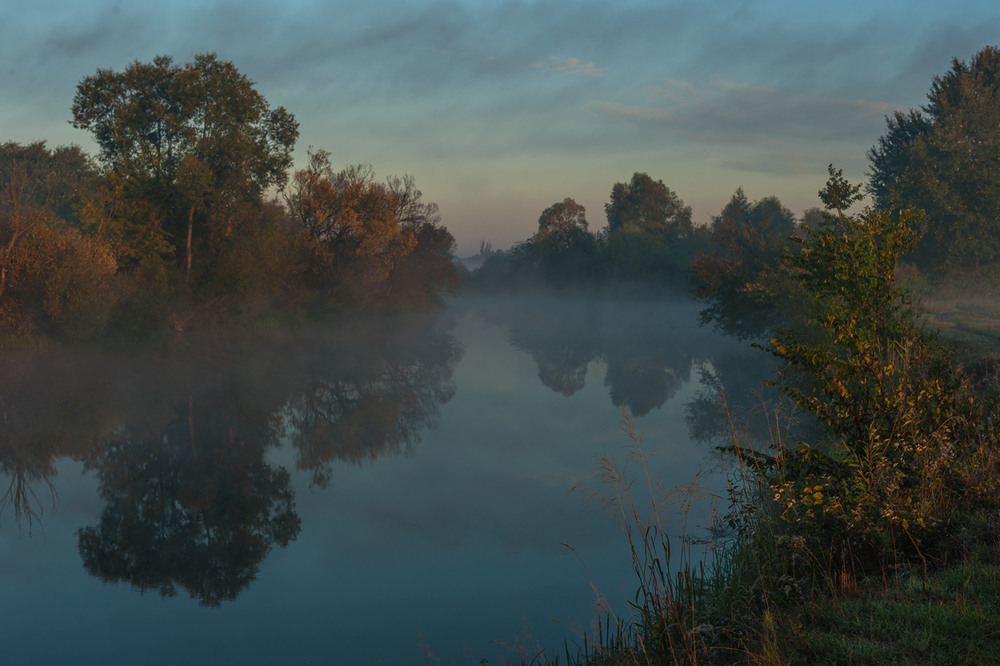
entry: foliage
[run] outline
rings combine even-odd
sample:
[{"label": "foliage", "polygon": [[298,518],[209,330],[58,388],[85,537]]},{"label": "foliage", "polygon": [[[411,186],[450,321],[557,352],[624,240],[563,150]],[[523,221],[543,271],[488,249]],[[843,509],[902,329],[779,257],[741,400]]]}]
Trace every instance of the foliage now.
[{"label": "foliage", "polygon": [[607,224],[604,249],[604,272],[610,279],[638,282],[650,282],[686,288],[688,267],[692,258],[702,249],[703,237],[693,225],[691,208],[661,181],[655,181],[646,174],[636,172],[628,183],[616,183],[612,188],[609,203],[605,205]]},{"label": "foliage", "polygon": [[988,418],[992,397],[974,392],[969,380],[934,337],[922,331],[904,293],[893,285],[896,263],[916,243],[915,216],[907,211],[897,216],[871,209],[858,218],[844,218],[841,225],[806,230],[802,251],[788,259],[812,306],[812,314],[801,331],[781,330],[768,347],[784,364],[777,384],[804,410],[818,419],[827,435],[821,442],[776,452],[779,465],[769,480],[785,530],[806,538],[810,548],[834,549],[831,565],[861,570],[888,566],[911,557],[924,561],[923,551],[940,538],[949,521],[959,509],[993,501],[997,488],[996,455]]},{"label": "foliage", "polygon": [[688,290],[688,268],[693,258],[708,247],[709,231],[692,224],[691,209],[661,181],[653,181],[646,173],[635,173],[629,183],[616,183],[612,188],[610,202],[605,205],[608,226],[595,234],[590,231],[584,207],[567,198],[546,208],[539,217],[537,231],[528,239],[517,243],[507,252],[490,252],[483,256],[483,263],[470,277],[471,287],[487,290],[535,288],[539,286],[553,287],[558,290],[607,288],[650,291]]},{"label": "foliage", "polygon": [[[802,319],[788,321],[765,346],[782,364],[776,384],[804,415],[817,422],[811,441],[792,443],[776,418],[770,426],[770,449],[748,443],[730,414],[732,469],[728,475],[730,533],[713,553],[715,568],[698,583],[689,616],[690,636],[714,636],[717,642],[701,655],[675,643],[655,659],[634,649],[661,624],[655,616],[641,617],[642,630],[603,638],[609,652],[591,649],[581,663],[679,663],[705,657],[766,663],[808,662],[836,663],[861,657],[876,661],[902,650],[908,662],[982,660],[976,631],[985,616],[976,595],[995,596],[997,574],[990,568],[953,567],[955,560],[969,557],[974,544],[994,545],[1000,492],[1000,459],[995,418],[1000,392],[994,375],[974,376],[955,363],[949,351],[920,325],[922,320],[895,279],[899,262],[918,242],[919,213],[867,210],[855,218],[843,212],[859,194],[831,165],[828,185],[820,193],[829,212],[816,211],[796,242],[800,251],[784,256],[787,271],[802,293]],[[648,598],[648,572],[637,568],[638,600]],[[635,554],[648,537],[629,536]]]},{"label": "foliage", "polygon": [[544,281],[559,288],[592,285],[599,279],[600,265],[598,239],[588,231],[584,208],[569,198],[547,209],[540,215],[538,230],[523,249]]},{"label": "foliage", "polygon": [[334,303],[363,304],[383,300],[424,304],[436,302],[442,295],[456,291],[460,282],[451,261],[455,240],[441,224],[436,205],[424,203],[412,177],[390,178],[384,183],[377,182],[370,167],[358,165],[334,173],[327,151],[310,152],[310,166],[295,173],[284,198],[290,217],[302,233],[301,248],[309,284],[324,293],[326,299]]},{"label": "foliage", "polygon": [[711,250],[695,258],[691,265],[694,295],[707,304],[699,317],[703,324],[714,324],[719,330],[739,338],[758,337],[788,316],[794,288],[783,272],[782,257],[792,249],[791,237],[797,228],[793,214],[774,196],[766,197],[752,204],[740,187],[718,216],[714,216],[711,227]]},{"label": "foliage", "polygon": [[173,241],[177,256],[184,264],[184,283],[190,288],[196,244],[208,255],[220,251],[241,228],[238,223],[247,218],[238,212],[248,204],[260,203],[267,188],[284,186],[292,161],[291,152],[298,134],[298,123],[282,106],[272,110],[246,77],[230,63],[219,60],[215,54],[203,54],[181,67],[168,56],[159,56],[150,63],[134,62],[121,73],[103,69],[79,83],[72,107],[74,127],[91,131],[100,148],[100,158],[110,173],[120,180],[128,198],[144,199],[154,212],[149,222]]},{"label": "foliage", "polygon": [[988,268],[1000,257],[1000,166],[996,159],[1000,144],[1000,49],[991,46],[981,50],[967,63],[954,59],[949,71],[933,80],[927,103],[918,110],[894,113],[887,121],[886,132],[868,154],[871,170],[870,191],[878,208],[894,211],[904,208],[923,209],[926,214],[921,228],[922,236],[917,248],[916,258],[921,268],[935,270],[973,267]]},{"label": "foliage", "polygon": [[92,185],[96,178],[95,167],[77,147],[48,150],[41,141],[25,146],[7,142],[0,147],[0,311],[5,329],[18,332],[37,331],[55,332],[67,330],[89,335],[100,331],[111,305],[110,295],[111,279],[118,268],[110,247],[99,239],[87,237],[69,224],[77,222],[72,212],[78,203],[79,192]]},{"label": "foliage", "polygon": [[454,238],[441,224],[436,204],[424,202],[411,176],[376,182],[371,167],[354,166],[335,174],[324,150],[310,155],[310,165],[298,173],[285,195],[284,207],[270,197],[286,185],[299,124],[283,107],[272,108],[247,77],[214,54],[203,54],[182,65],[163,55],[148,63],[134,62],[120,72],[102,69],[80,81],[72,106],[73,126],[91,132],[100,149],[97,163],[75,146],[50,150],[41,142],[0,144],[0,329],[14,334],[148,336],[229,319],[262,317],[266,311],[362,307],[421,308],[435,305],[462,286],[453,262]]},{"label": "foliage", "polygon": [[508,251],[494,251],[488,243],[481,244],[480,252],[481,264],[470,277],[471,286],[483,290],[511,290],[536,288],[540,286],[553,287],[559,290],[596,286],[601,280],[601,248],[598,237],[589,231],[585,208],[569,197],[545,209],[539,217],[537,230],[530,238],[516,244]]},{"label": "foliage", "polygon": [[564,234],[569,233],[573,230],[587,231],[588,227],[585,208],[569,197],[560,202],[555,203],[543,211],[538,220],[538,230],[535,235],[536,240],[541,241],[554,234],[560,233]]},{"label": "foliage", "polygon": [[97,240],[85,237],[77,230],[43,225],[33,230],[13,258],[12,271],[15,275],[8,296],[12,302],[18,302],[29,311],[34,303],[40,310],[33,313],[34,324],[43,330],[51,332],[66,332],[87,337],[98,334],[102,331],[113,302],[114,277],[117,265],[109,248]]},{"label": "foliage", "polygon": [[837,214],[837,220],[843,220],[845,211],[849,209],[853,204],[863,199],[862,184],[851,184],[843,176],[842,169],[835,169],[832,163],[828,165],[829,178],[824,188],[817,193],[827,210],[835,210]]},{"label": "foliage", "polygon": [[682,237],[692,231],[692,212],[690,207],[685,205],[681,199],[661,181],[654,181],[647,174],[636,172],[628,183],[616,183],[612,189],[609,203],[605,205],[609,233],[620,231],[641,231],[653,233],[664,233],[676,237]]}]

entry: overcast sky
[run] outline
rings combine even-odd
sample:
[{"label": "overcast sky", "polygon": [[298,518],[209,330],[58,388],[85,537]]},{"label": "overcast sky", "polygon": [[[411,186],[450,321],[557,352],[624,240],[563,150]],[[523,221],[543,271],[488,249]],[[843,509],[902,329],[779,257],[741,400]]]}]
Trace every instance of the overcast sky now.
[{"label": "overcast sky", "polygon": [[881,134],[888,112],[924,103],[933,76],[945,73],[954,57],[966,60],[984,46],[1000,44],[1000,1],[863,0],[643,1],[342,0],[118,2],[110,0],[0,0],[0,141],[48,140],[50,147],[74,142],[95,153],[89,134],[68,125],[76,84],[99,68],[122,69],[135,60],[147,62],[160,53],[185,64],[197,53],[215,52],[253,80],[272,106],[285,106],[301,123],[296,159],[302,166],[309,146],[331,151],[334,166],[370,162],[379,176],[413,174],[427,201],[436,201],[463,254],[476,252],[482,239],[501,249],[532,234],[542,209],[569,196],[585,206],[592,230],[606,225],[603,209],[613,185],[641,170],[664,182],[694,209],[696,221],[707,222],[741,185],[752,200],[775,193],[797,214],[814,205],[831,161],[855,182],[865,179],[865,153]]}]

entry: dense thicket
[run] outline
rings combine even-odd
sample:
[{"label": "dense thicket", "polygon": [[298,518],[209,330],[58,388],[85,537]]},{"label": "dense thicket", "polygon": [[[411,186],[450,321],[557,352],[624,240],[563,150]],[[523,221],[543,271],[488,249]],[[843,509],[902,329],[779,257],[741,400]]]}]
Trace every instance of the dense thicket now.
[{"label": "dense thicket", "polygon": [[80,82],[72,106],[73,126],[91,132],[100,150],[96,162],[76,147],[48,149],[43,142],[0,145],[0,329],[18,334],[99,335],[109,332],[148,335],[201,322],[244,316],[257,317],[276,310],[319,311],[347,307],[424,307],[458,288],[458,275],[452,265],[454,238],[441,224],[436,205],[423,202],[411,176],[376,181],[371,167],[351,167],[335,174],[324,151],[311,154],[309,166],[288,178],[299,124],[284,107],[271,108],[252,83],[232,65],[209,53],[181,66],[163,55],[148,63],[135,62],[121,72],[102,69]]}]

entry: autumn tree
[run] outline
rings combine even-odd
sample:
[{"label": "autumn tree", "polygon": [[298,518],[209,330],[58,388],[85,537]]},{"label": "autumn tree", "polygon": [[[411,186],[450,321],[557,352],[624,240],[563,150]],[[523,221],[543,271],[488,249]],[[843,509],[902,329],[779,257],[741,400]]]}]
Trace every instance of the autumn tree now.
[{"label": "autumn tree", "polygon": [[225,244],[247,218],[246,207],[260,204],[267,189],[284,185],[292,161],[291,152],[298,134],[298,123],[282,106],[272,110],[250,80],[230,63],[218,59],[215,54],[203,54],[181,67],[168,56],[158,56],[150,63],[133,62],[123,72],[101,69],[80,81],[72,108],[74,127],[91,131],[100,149],[100,158],[107,169],[127,185],[125,196],[149,201],[152,211],[148,222],[172,240],[184,266],[185,282],[189,283],[198,238],[210,252]]},{"label": "autumn tree", "polygon": [[438,302],[444,295],[458,292],[460,280],[453,264],[454,238],[441,223],[437,205],[423,200],[412,176],[390,177],[378,183],[371,165],[353,165],[334,172],[327,150],[309,151],[309,162],[306,168],[296,172],[283,196],[290,219],[303,235],[302,250],[306,260],[309,285],[334,301],[390,303],[400,305],[426,305]]},{"label": "autumn tree", "polygon": [[57,218],[57,208],[65,214],[69,211],[81,182],[93,178],[93,166],[78,147],[60,148],[50,152],[41,141],[24,146],[11,142],[0,145],[0,299],[4,295],[9,279],[9,268],[18,247],[32,231],[41,225]]},{"label": "autumn tree", "polygon": [[97,239],[82,234],[75,214],[82,194],[94,187],[97,177],[94,166],[78,147],[64,147],[49,151],[41,141],[24,146],[11,142],[0,146],[0,311],[3,327],[12,332],[28,332],[40,327],[51,332],[75,327],[89,321],[83,328],[92,334],[100,329],[110,306],[110,281],[118,267],[109,246]]},{"label": "autumn tree", "polygon": [[894,212],[904,209],[921,209],[925,212],[915,256],[921,268],[990,267],[1000,256],[1000,163],[996,158],[1000,150],[1000,49],[990,46],[976,53],[968,63],[954,59],[949,71],[933,79],[927,103],[918,109],[895,113],[887,119],[887,130],[868,154],[871,172],[869,190],[878,208]]}]

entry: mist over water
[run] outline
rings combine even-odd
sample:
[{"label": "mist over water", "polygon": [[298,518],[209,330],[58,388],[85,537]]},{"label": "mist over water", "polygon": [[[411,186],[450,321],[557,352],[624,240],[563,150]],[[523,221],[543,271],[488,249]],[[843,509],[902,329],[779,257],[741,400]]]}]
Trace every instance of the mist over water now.
[{"label": "mist over water", "polygon": [[[530,657],[540,647],[553,657],[595,621],[593,582],[619,612],[634,592],[628,546],[610,517],[571,486],[592,483],[598,455],[624,462],[627,441],[619,428],[622,407],[637,417],[652,471],[666,487],[688,484],[700,470],[709,495],[692,510],[692,523],[702,524],[718,479],[713,448],[692,438],[692,425],[711,420],[703,396],[705,371],[736,373],[737,358],[758,353],[697,326],[697,305],[689,301],[466,299],[433,317],[357,317],[301,330],[185,338],[165,348],[114,353],[52,350],[6,355],[0,360],[0,397],[2,401],[0,552],[6,639],[0,645],[3,663],[378,663],[473,663]],[[53,630],[73,640],[50,641]]]}]

